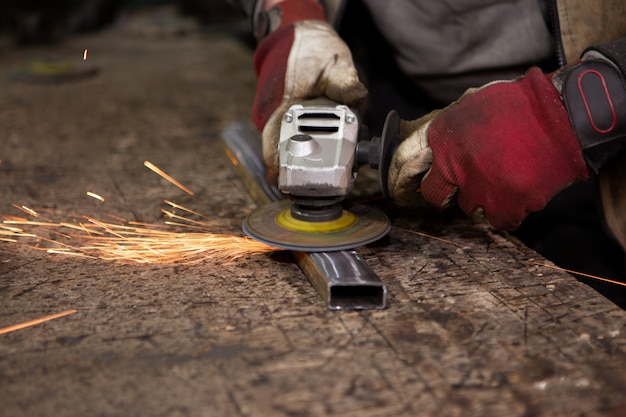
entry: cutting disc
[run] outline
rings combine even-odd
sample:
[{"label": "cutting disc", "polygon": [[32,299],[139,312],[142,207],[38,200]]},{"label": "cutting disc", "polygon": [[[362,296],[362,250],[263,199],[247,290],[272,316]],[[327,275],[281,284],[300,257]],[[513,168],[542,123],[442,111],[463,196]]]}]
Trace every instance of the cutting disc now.
[{"label": "cutting disc", "polygon": [[342,216],[336,220],[324,222],[306,222],[293,218],[290,213],[291,205],[291,200],[281,200],[260,208],[249,215],[243,222],[243,231],[252,238],[269,245],[285,249],[309,252],[335,251],[355,248],[378,240],[387,234],[391,225],[386,215],[380,209],[360,205],[352,207],[350,211],[344,210]]}]

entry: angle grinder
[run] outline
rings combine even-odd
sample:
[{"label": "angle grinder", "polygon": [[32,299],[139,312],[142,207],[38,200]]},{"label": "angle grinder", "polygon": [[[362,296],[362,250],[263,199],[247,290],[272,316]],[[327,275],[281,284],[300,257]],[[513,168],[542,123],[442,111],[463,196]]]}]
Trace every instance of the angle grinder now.
[{"label": "angle grinder", "polygon": [[288,197],[260,208],[249,215],[243,222],[243,230],[250,237],[269,245],[285,249],[309,252],[333,251],[349,249],[376,241],[386,235],[390,228],[390,221],[380,209],[362,205],[353,206],[348,209],[343,207],[344,198],[352,190],[359,168],[367,165],[378,170],[379,185],[384,196],[388,196],[387,179],[391,157],[401,139],[398,134],[400,118],[394,110],[388,114],[380,137],[369,138],[367,128],[360,123],[357,113],[347,106],[324,100],[316,100],[291,106],[283,116],[278,145],[279,164],[278,189]]}]

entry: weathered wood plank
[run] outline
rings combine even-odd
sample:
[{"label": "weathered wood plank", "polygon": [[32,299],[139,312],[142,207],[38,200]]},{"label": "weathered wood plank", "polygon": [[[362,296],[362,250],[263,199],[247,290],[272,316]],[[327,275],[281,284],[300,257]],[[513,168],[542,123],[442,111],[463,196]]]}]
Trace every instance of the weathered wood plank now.
[{"label": "weathered wood plank", "polygon": [[[455,245],[394,228],[385,240],[359,251],[389,288],[389,307],[383,311],[330,312],[287,253],[251,257],[233,265],[209,261],[194,265],[139,265],[50,255],[9,243],[0,245],[0,327],[72,308],[79,310],[76,314],[0,337],[0,416],[77,415],[162,416],[391,416],[487,416],[622,415],[626,405],[626,313],[569,275],[535,264],[544,260],[533,252],[471,219],[439,217],[426,210],[409,215],[390,209],[396,226],[437,235]],[[81,57],[85,46],[102,70],[97,77],[79,82],[54,85],[19,84],[0,77],[0,212],[16,214],[13,203],[99,217],[109,213],[131,220],[159,222],[162,199],[170,199],[223,221],[215,230],[240,234],[240,221],[254,206],[220,155],[219,132],[234,120],[247,117],[254,88],[250,49],[230,33],[214,32],[151,40],[114,31],[70,40],[51,49],[4,49],[0,59],[5,68],[18,61],[52,54]],[[145,159],[161,167],[196,193],[191,197],[142,167]],[[106,197],[104,204],[84,196],[88,189]]]}]

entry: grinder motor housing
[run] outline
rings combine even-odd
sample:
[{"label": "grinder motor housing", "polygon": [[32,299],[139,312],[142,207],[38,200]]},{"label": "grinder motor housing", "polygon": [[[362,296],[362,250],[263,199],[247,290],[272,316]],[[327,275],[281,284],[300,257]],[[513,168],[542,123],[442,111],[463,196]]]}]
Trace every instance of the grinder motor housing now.
[{"label": "grinder motor housing", "polygon": [[285,113],[282,120],[278,147],[279,161],[278,188],[292,199],[292,215],[298,219],[311,222],[333,220],[341,216],[342,211],[340,203],[352,189],[360,165],[367,164],[379,171],[379,184],[384,196],[388,197],[387,176],[392,154],[402,140],[398,135],[400,119],[397,113],[392,110],[387,117],[381,136],[368,139],[368,129],[362,125],[356,112],[349,107],[326,99],[316,99],[308,102],[292,105]]},{"label": "grinder motor housing", "polygon": [[400,139],[398,135],[399,118],[395,110],[389,113],[381,136],[369,139],[367,128],[361,124],[357,115],[350,107],[324,99],[319,99],[293,105],[283,114],[277,152],[279,157],[278,189],[289,196],[289,200],[278,200],[254,211],[243,221],[243,230],[248,236],[270,245],[287,249],[311,252],[348,249],[378,240],[390,230],[390,221],[382,211],[374,207],[356,205],[345,211],[342,202],[347,194],[351,191],[360,165],[368,164],[378,170],[381,189],[386,197],[387,172],[394,149]]},{"label": "grinder motor housing", "polygon": [[283,116],[278,146],[279,162],[278,186],[281,191],[293,197],[311,197],[316,198],[343,197],[352,189],[356,172],[356,149],[360,131],[360,126],[357,115],[347,106],[329,102],[313,102],[292,105]]}]

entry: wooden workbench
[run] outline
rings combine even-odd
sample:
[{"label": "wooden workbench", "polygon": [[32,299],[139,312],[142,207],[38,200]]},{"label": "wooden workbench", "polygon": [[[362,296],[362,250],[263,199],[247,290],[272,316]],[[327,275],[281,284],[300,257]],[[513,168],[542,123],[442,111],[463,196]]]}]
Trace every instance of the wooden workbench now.
[{"label": "wooden workbench", "polygon": [[[453,216],[444,219],[426,211],[413,216],[391,211],[394,227],[386,240],[358,250],[389,289],[387,309],[351,312],[328,310],[288,253],[249,256],[231,265],[209,260],[194,265],[170,264],[143,265],[49,254],[8,242],[0,243],[0,328],[73,308],[78,313],[0,336],[0,416],[402,416],[623,416],[626,412],[626,313],[568,274],[538,264],[548,262],[508,237],[471,220]],[[162,202],[166,198],[221,221],[217,231],[240,235],[240,221],[255,206],[221,154],[220,132],[233,121],[247,118],[255,86],[249,46],[231,31],[211,30],[179,36],[144,36],[117,28],[44,48],[19,49],[0,43],[0,160],[0,213],[27,216],[12,204],[76,215],[117,216],[134,221],[160,223]],[[48,56],[79,58],[89,47],[89,62],[101,68],[97,76],[54,84],[16,82],[6,76],[11,65]],[[148,159],[196,193],[192,197],[142,166]],[[411,233],[404,229],[432,234],[455,244]],[[88,190],[107,198],[104,203],[85,195]]]}]

